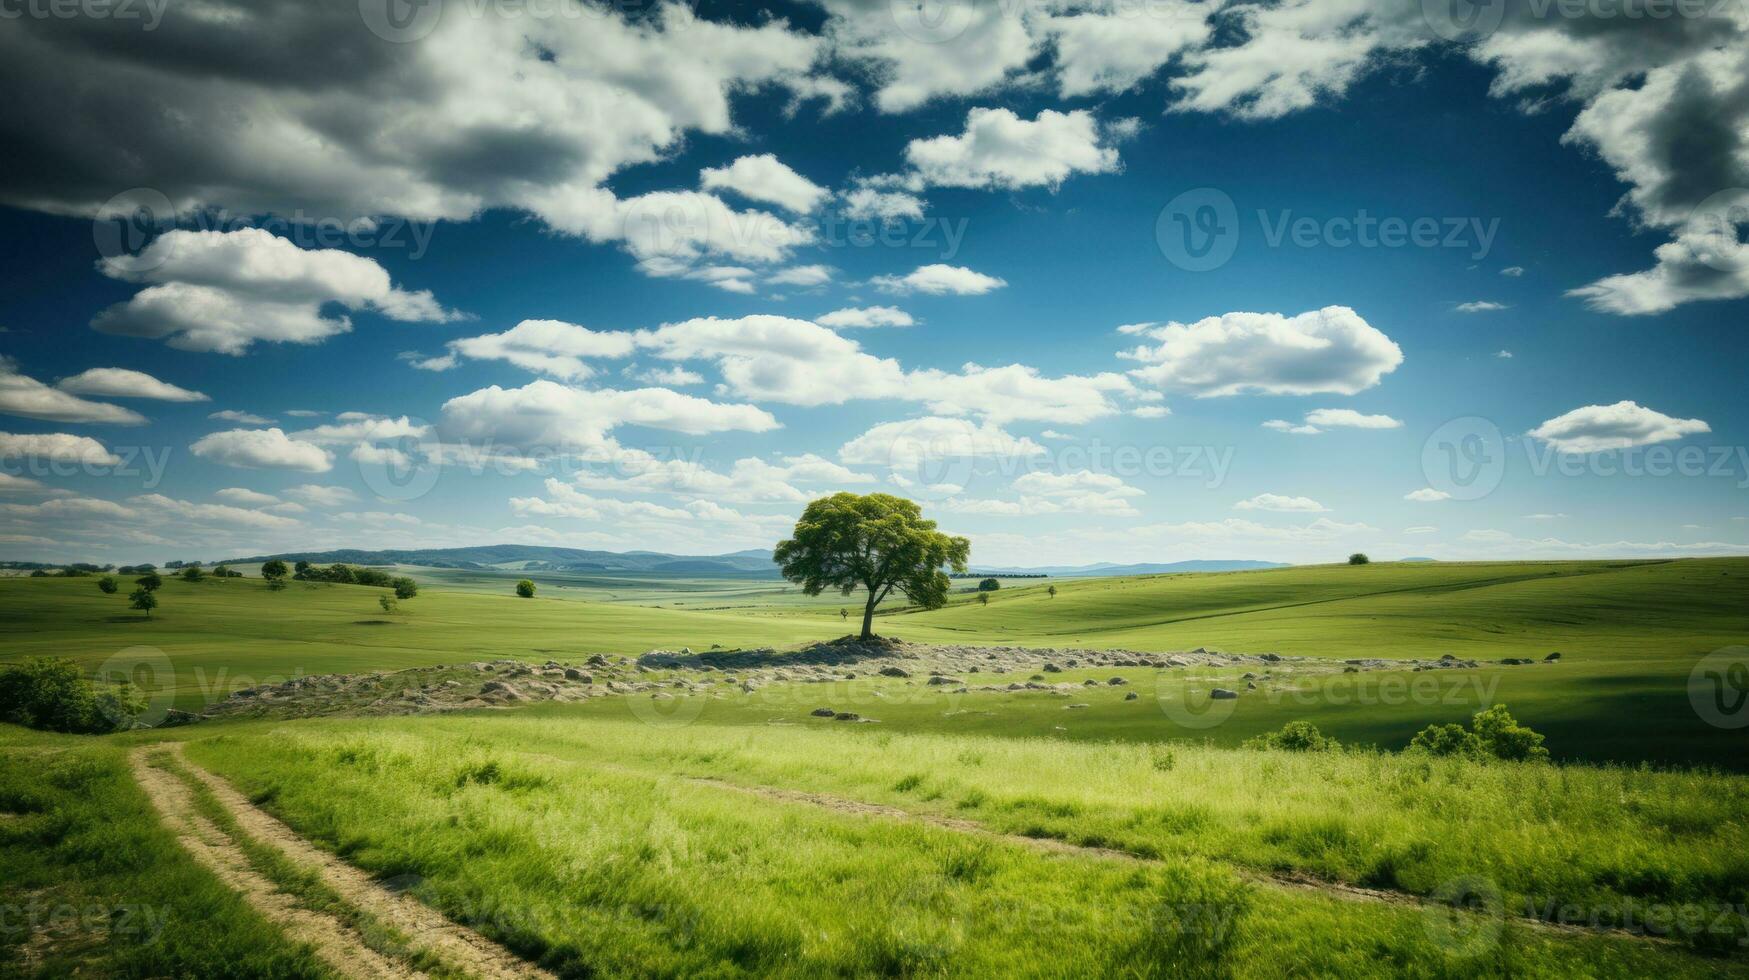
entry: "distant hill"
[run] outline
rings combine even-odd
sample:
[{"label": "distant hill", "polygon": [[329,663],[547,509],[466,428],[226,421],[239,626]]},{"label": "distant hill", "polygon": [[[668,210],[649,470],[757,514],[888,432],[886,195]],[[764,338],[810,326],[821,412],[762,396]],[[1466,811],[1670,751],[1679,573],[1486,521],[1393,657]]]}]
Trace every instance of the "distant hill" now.
[{"label": "distant hill", "polygon": [[1042,574],[1067,577],[1095,577],[1141,575],[1193,572],[1218,572],[1288,567],[1283,563],[1248,560],[1189,560],[1170,563],[1146,563],[1126,564],[1100,563],[1078,566],[1046,566],[1029,568],[1011,567],[979,567],[980,573],[992,575],[1013,574]]},{"label": "distant hill", "polygon": [[289,562],[308,561],[317,564],[391,565],[395,564],[464,569],[515,569],[522,570],[639,572],[673,575],[726,575],[740,577],[778,577],[770,551],[752,550],[712,556],[688,556],[642,551],[624,553],[543,546],[508,544],[440,549],[397,549],[375,550],[344,549],[316,552],[294,552],[229,559],[232,564],[258,563],[275,557]]}]

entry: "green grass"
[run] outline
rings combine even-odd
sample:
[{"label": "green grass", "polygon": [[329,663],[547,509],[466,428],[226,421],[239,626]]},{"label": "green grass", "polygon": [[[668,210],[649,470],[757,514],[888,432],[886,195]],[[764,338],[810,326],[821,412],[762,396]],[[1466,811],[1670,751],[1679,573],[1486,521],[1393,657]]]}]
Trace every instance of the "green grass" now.
[{"label": "green grass", "polygon": [[[1112,692],[1069,720],[1056,700],[1034,695],[998,696],[956,705],[912,697],[844,704],[902,729],[957,733],[1047,735],[1096,740],[1212,739],[1226,745],[1305,717],[1345,741],[1399,748],[1426,723],[1462,720],[1487,702],[1502,701],[1548,738],[1558,758],[1749,768],[1749,731],[1710,727],[1689,706],[1687,681],[1697,659],[1714,649],[1749,641],[1749,559],[1691,559],[1664,562],[1413,563],[1061,581],[1052,599],[1041,582],[1008,585],[986,607],[961,593],[942,611],[885,613],[876,620],[880,632],[922,642],[1170,650],[1196,647],[1339,658],[1461,657],[1487,660],[1564,653],[1558,667],[1479,668],[1455,696],[1392,695],[1380,673],[1240,699],[1231,718],[1213,729],[1185,729],[1160,711],[1154,695],[1178,697],[1182,678],[1132,676],[1143,699],[1124,703]],[[297,583],[273,593],[258,578],[167,583],[153,620],[127,610],[124,598],[99,594],[94,579],[0,579],[0,643],[8,659],[41,653],[68,656],[90,668],[165,654],[174,666],[173,689],[179,706],[196,709],[236,688],[300,675],[377,670],[494,658],[575,659],[594,652],[636,654],[649,649],[787,647],[844,633],[836,596],[805,602],[768,582],[677,580],[672,597],[707,595],[710,609],[652,605],[663,583],[641,579],[637,595],[614,601],[515,598],[507,593],[448,591],[433,583],[390,616],[376,608],[377,589]],[[802,699],[829,692],[801,691],[779,707],[771,692],[709,705],[707,720],[758,724],[794,714]]]},{"label": "green grass", "polygon": [[330,975],[312,949],[292,942],[190,858],[159,824],[153,809],[128,773],[123,744],[116,740],[44,735],[0,725],[0,849],[0,977],[325,977]]},{"label": "green grass", "polygon": [[[381,876],[418,875],[419,896],[567,976],[1055,975],[1072,962],[1089,974],[1140,976],[1744,975],[1744,962],[1616,936],[1554,934],[1513,921],[1460,918],[1460,943],[1426,909],[1344,899],[1253,883],[1234,869],[1289,869],[1432,891],[1454,875],[1495,878],[1513,909],[1523,894],[1556,897],[1592,910],[1742,900],[1741,795],[1718,798],[1716,781],[1590,770],[1568,786],[1550,769],[1484,765],[1411,779],[1407,762],[1200,749],[1090,748],[1046,742],[891,735],[869,731],[652,730],[638,725],[496,717],[242,725],[191,745],[190,758],[225,775],[302,833]],[[983,821],[994,829],[1128,847],[1158,859],[1140,862],[1053,853],[961,831],[751,796],[689,778],[693,775],[830,791]],[[1376,880],[1389,857],[1406,882]],[[1357,802],[1354,792],[1382,781],[1385,789]],[[1561,847],[1538,836],[1560,822]],[[1570,806],[1571,827],[1549,811]]]}]

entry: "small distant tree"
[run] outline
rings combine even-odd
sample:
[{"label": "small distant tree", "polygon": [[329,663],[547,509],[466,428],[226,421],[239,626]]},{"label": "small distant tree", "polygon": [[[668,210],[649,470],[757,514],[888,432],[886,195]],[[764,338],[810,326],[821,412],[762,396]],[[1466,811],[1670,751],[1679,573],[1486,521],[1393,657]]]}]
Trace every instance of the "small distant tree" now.
[{"label": "small distant tree", "polygon": [[841,607],[840,611],[841,621],[847,621],[850,612],[847,607]]},{"label": "small distant tree", "polygon": [[119,590],[119,584],[117,579],[112,576],[107,575],[100,579],[97,584],[100,591],[107,595],[113,595]]},{"label": "small distant tree", "polygon": [[323,576],[327,581],[342,584],[354,584],[356,580],[355,572],[351,567],[343,563],[335,563],[326,570]]},{"label": "small distant tree", "polygon": [[283,560],[275,558],[264,562],[261,568],[261,576],[271,583],[275,581],[283,580],[288,573],[288,567]]},{"label": "small distant tree", "polygon": [[200,566],[195,564],[186,565],[180,576],[187,582],[200,582],[206,577],[204,572]]},{"label": "small distant tree", "polygon": [[531,598],[535,596],[536,590],[536,585],[531,579],[523,579],[518,582],[515,587],[516,594],[520,597],[527,598]]},{"label": "small distant tree", "polygon": [[219,564],[213,571],[214,577],[220,578],[243,577],[241,572],[231,569],[227,564]]},{"label": "small distant tree", "polygon": [[977,594],[977,599],[980,604],[987,606],[989,603],[989,592],[981,592]]},{"label": "small distant tree", "polygon": [[805,595],[816,596],[831,587],[847,596],[860,587],[867,592],[860,638],[872,639],[872,618],[877,605],[896,589],[921,608],[932,609],[944,606],[952,584],[943,566],[964,573],[969,557],[969,540],[939,532],[935,521],[923,519],[917,502],[882,493],[865,495],[842,492],[810,502],[796,524],[790,539],[778,543],[773,555],[785,578],[803,585]]},{"label": "small distant tree", "polygon": [[159,604],[152,589],[142,587],[129,594],[130,608],[143,611],[148,619],[152,618],[152,611]]},{"label": "small distant tree", "polygon": [[86,577],[89,573],[89,569],[76,565],[65,567],[62,571],[63,577]]},{"label": "small distant tree", "polygon": [[389,595],[385,594],[378,597],[379,604],[384,613],[393,613],[397,607],[396,599]]},{"label": "small distant tree", "polygon": [[267,588],[271,591],[279,591],[284,590],[287,586],[286,582],[284,578],[267,579]]},{"label": "small distant tree", "polygon": [[406,600],[416,597],[418,590],[417,584],[411,577],[395,577],[390,584],[394,590],[397,599]]},{"label": "small distant tree", "polygon": [[150,571],[135,580],[136,584],[142,589],[149,592],[154,591],[161,587],[163,583],[162,577],[156,571]]},{"label": "small distant tree", "polygon": [[1287,723],[1278,731],[1257,736],[1242,743],[1242,747],[1253,749],[1269,749],[1302,752],[1319,752],[1336,750],[1341,746],[1336,739],[1326,736],[1312,723],[1304,721],[1292,721]]},{"label": "small distant tree", "polygon": [[1452,724],[1430,725],[1415,736],[1410,743],[1410,748],[1438,756],[1461,756],[1472,757],[1481,755],[1483,751],[1482,740],[1459,724]]},{"label": "small distant tree", "polygon": [[1478,712],[1472,717],[1472,728],[1485,749],[1498,758],[1511,761],[1540,761],[1549,758],[1549,751],[1541,746],[1546,737],[1526,727],[1519,725],[1503,705],[1495,705],[1485,710]]},{"label": "small distant tree", "polygon": [[1000,582],[995,578],[985,578],[979,582],[978,587],[979,591],[984,592],[995,591],[1000,588]]},{"label": "small distant tree", "polygon": [[0,720],[35,728],[66,733],[102,733],[129,726],[134,715],[145,709],[145,702],[128,683],[102,690],[95,689],[75,664],[62,658],[34,658],[0,672]]},{"label": "small distant tree", "polygon": [[300,560],[295,563],[294,570],[294,578],[301,580],[306,580],[310,578],[314,567],[311,562],[304,560]]},{"label": "small distant tree", "polygon": [[1370,559],[1366,554],[1357,552],[1349,556],[1348,560],[1348,564],[1353,565],[1363,565],[1370,564]]},{"label": "small distant tree", "polygon": [[1054,584],[1047,587],[1047,593],[1049,597],[1054,599],[1058,592],[1057,588]]}]

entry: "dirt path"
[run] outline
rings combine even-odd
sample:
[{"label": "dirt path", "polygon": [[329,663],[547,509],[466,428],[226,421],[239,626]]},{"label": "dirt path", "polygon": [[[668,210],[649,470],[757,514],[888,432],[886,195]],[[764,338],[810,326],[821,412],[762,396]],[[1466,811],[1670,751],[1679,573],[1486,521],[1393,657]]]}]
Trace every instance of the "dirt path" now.
[{"label": "dirt path", "polygon": [[292,940],[312,945],[324,962],[343,976],[365,978],[420,978],[426,975],[394,962],[366,946],[357,934],[334,917],[305,909],[268,879],[253,870],[248,859],[237,843],[197,812],[190,790],[177,776],[148,764],[147,757],[157,747],[145,746],[133,750],[130,757],[133,774],[167,826],[191,855],[265,918],[281,928]]},{"label": "dirt path", "polygon": [[[323,883],[350,904],[409,936],[414,946],[435,954],[447,965],[488,980],[512,980],[516,978],[538,978],[554,980],[553,975],[521,959],[493,941],[449,919],[413,897],[390,890],[368,874],[309,844],[282,822],[258,808],[226,782],[187,760],[179,743],[166,746],[192,775],[207,787],[251,838],[280,850],[296,864],[318,871]],[[175,777],[150,769],[160,777],[176,782]]]},{"label": "dirt path", "polygon": [[[972,821],[818,793],[765,786],[746,785],[708,777],[691,776],[687,781],[770,800],[807,804],[842,813],[887,818],[922,824],[1024,846],[1048,853],[1147,863],[1155,859],[1118,849],[1081,845],[1058,839],[1004,833]],[[1446,903],[1405,892],[1370,888],[1289,874],[1271,874],[1221,862],[1244,879],[1262,886],[1315,894],[1348,901],[1371,902],[1424,910],[1431,915],[1447,915],[1456,911]],[[1503,905],[1499,910],[1462,913],[1570,936],[1600,935],[1658,943],[1672,942],[1663,937],[1610,928],[1561,923],[1511,913]]]}]

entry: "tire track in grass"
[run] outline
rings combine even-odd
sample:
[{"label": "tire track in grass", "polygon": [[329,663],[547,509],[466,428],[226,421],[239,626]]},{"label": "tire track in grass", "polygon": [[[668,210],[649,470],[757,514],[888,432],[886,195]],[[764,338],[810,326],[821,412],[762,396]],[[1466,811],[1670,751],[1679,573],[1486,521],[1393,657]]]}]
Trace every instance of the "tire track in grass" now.
[{"label": "tire track in grass", "polygon": [[[1156,862],[1157,858],[1120,849],[1078,844],[1058,838],[1001,832],[974,821],[820,793],[769,786],[742,784],[707,776],[683,776],[689,782],[769,800],[809,805],[849,815],[886,818],[931,826],[1018,845],[1046,853],[1142,863]],[[1262,886],[1356,902],[1376,903],[1432,912],[1487,916],[1491,913],[1460,910],[1447,903],[1402,891],[1377,889],[1288,873],[1268,873],[1226,861],[1218,861],[1243,879]],[[1665,937],[1611,927],[1561,923],[1510,912],[1503,905],[1491,918],[1560,935],[1631,939],[1659,945],[1683,945]]]},{"label": "tire track in grass", "polygon": [[444,962],[485,980],[556,980],[554,975],[519,957],[492,940],[452,920],[411,896],[390,890],[366,872],[307,842],[287,825],[256,806],[224,780],[187,760],[181,742],[168,746],[189,773],[208,789],[248,836],[282,852],[296,864],[317,871],[322,882],[344,900],[384,924],[408,934],[415,945],[439,956]]},{"label": "tire track in grass", "polygon": [[283,930],[291,940],[312,945],[321,959],[342,976],[394,980],[418,980],[426,975],[395,962],[367,947],[359,935],[336,918],[301,907],[295,898],[255,870],[241,846],[198,812],[190,790],[178,777],[149,763],[148,756],[158,748],[144,745],[131,751],[129,758],[134,777],[166,825],[195,860],[227,886],[238,892],[253,909]]}]

